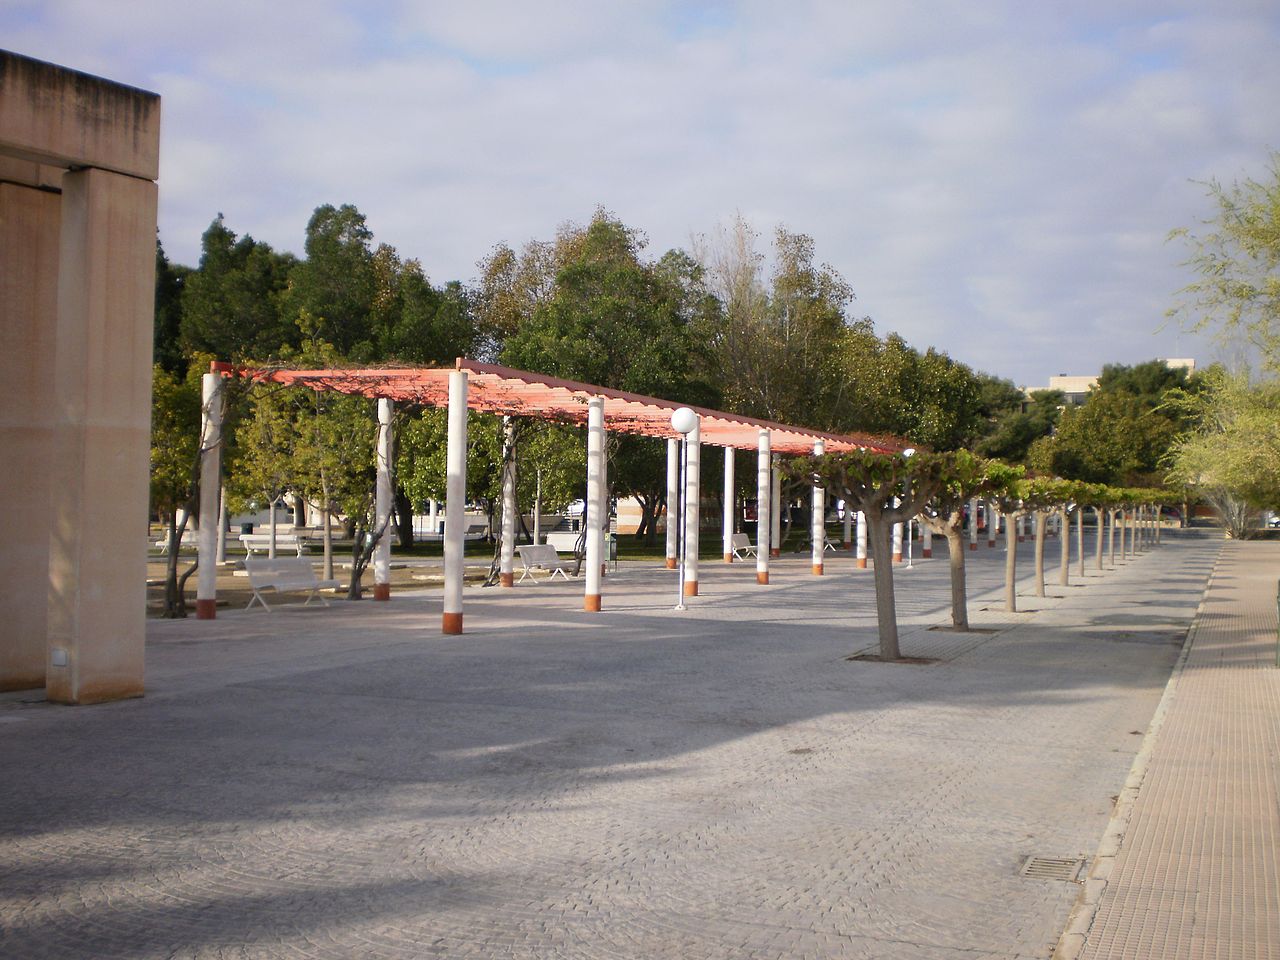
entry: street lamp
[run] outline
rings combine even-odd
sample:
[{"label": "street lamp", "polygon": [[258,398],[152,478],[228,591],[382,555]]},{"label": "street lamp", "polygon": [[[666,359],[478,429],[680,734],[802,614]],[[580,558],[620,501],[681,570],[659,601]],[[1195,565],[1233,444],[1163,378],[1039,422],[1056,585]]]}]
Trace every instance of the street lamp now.
[{"label": "street lamp", "polygon": [[[687,478],[687,436],[698,426],[698,415],[689,407],[680,407],[674,411],[671,417],[672,428],[680,435],[680,448],[678,460],[676,488],[679,492],[676,507],[677,537],[678,599],[675,610],[686,610],[684,602],[685,570],[687,540],[684,529],[684,519],[686,494],[685,485]],[[670,505],[668,505],[668,514],[670,517]]]}]

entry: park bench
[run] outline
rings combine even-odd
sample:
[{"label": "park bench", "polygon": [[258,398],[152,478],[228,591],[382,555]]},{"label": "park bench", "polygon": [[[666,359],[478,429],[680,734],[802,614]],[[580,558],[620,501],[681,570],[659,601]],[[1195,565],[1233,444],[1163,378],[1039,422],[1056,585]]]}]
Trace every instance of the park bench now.
[{"label": "park bench", "polygon": [[[488,534],[488,521],[482,518],[478,519],[468,518],[464,529],[463,538],[466,543],[485,539]],[[444,538],[444,526],[442,521],[440,532],[419,535],[415,538],[427,542],[442,542]]]},{"label": "park bench", "polygon": [[524,568],[520,582],[527,578],[537,582],[533,575],[534,570],[548,571],[550,575],[547,579],[553,579],[558,572],[566,580],[570,579],[569,571],[573,569],[573,563],[560,557],[555,547],[549,544],[532,544],[517,546]]},{"label": "park bench", "polygon": [[[245,547],[248,556],[253,556],[257,553],[265,554],[269,551],[271,538],[269,533],[239,534],[240,543]],[[303,556],[305,549],[305,542],[295,534],[276,533],[276,551],[291,550],[299,557]]]},{"label": "park bench", "polygon": [[732,534],[730,543],[732,555],[739,560],[757,556],[756,547],[751,543],[747,534],[743,533]]},{"label": "park bench", "polygon": [[302,605],[306,605],[318,597],[327,607],[329,601],[318,593],[323,589],[335,589],[342,585],[338,580],[317,580],[311,561],[303,557],[264,558],[246,557],[245,566],[254,595],[245,609],[251,607],[255,601],[261,603],[264,608],[271,611],[261,592],[270,589],[277,593],[308,591],[309,595]]}]

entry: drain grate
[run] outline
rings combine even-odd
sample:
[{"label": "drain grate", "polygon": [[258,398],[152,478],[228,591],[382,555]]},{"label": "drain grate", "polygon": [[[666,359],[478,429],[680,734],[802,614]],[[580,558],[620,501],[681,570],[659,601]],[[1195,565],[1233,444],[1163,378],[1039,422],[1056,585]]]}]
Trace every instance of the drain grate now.
[{"label": "drain grate", "polygon": [[1031,856],[1026,860],[1019,871],[1019,875],[1034,879],[1076,882],[1085,861],[1079,858],[1060,858]]}]

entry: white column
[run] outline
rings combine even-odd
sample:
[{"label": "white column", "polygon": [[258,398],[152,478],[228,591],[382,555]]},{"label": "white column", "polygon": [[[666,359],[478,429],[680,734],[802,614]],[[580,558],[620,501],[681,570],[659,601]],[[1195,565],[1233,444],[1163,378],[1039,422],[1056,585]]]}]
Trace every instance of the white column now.
[{"label": "white column", "polygon": [[587,488],[585,552],[585,585],[584,611],[596,612],[601,609],[602,525],[603,505],[603,468],[605,435],[604,424],[604,398],[591,398],[588,404],[587,463]]},{"label": "white column", "polygon": [[532,523],[532,535],[534,544],[542,544],[541,523],[542,497],[542,492],[541,469],[537,467],[534,504]]},{"label": "white column", "polygon": [[771,502],[772,498],[770,486],[772,459],[771,454],[771,432],[767,429],[760,429],[758,436],[757,490],[757,527],[756,560],[757,580],[758,584],[769,584],[769,551],[770,541],[769,532],[772,526]]},{"label": "white column", "polygon": [[374,600],[383,601],[390,599],[390,561],[392,492],[391,469],[393,402],[386,398],[378,398],[378,427],[376,461],[375,515],[375,531],[380,531],[380,537],[374,549],[373,561],[374,571]]},{"label": "white column", "polygon": [[727,445],[724,449],[724,489],[723,512],[723,546],[724,562],[729,563],[733,561],[732,544],[732,539],[734,532],[735,484],[735,448]]},{"label": "white column", "polygon": [[1022,542],[1024,541],[1026,525],[1026,518],[1022,515],[1018,515],[1016,522],[1016,538],[1017,542]]},{"label": "white column", "polygon": [[771,505],[770,514],[771,522],[769,543],[770,547],[770,555],[775,558],[780,556],[782,523],[781,518],[781,475],[780,470],[777,466],[777,457],[773,456],[771,491]]},{"label": "white column", "polygon": [[921,554],[922,558],[932,558],[932,531],[928,524],[920,520],[921,538]]},{"label": "white column", "polygon": [[847,551],[853,550],[852,535],[852,513],[851,506],[847,500],[841,501],[841,505],[843,516],[843,525],[842,546]]},{"label": "white column", "polygon": [[667,488],[666,511],[666,545],[665,556],[667,569],[676,569],[677,563],[679,532],[676,520],[679,514],[679,499],[681,492],[679,488],[679,461],[680,439],[670,437],[667,441]]},{"label": "white column", "polygon": [[611,523],[611,499],[609,493],[610,488],[608,479],[609,465],[606,428],[605,441],[602,446],[600,478],[601,501],[602,505],[599,533],[601,548],[601,575],[605,576],[608,556],[607,545],[607,535],[610,531]]},{"label": "white column", "polygon": [[699,529],[700,513],[700,416],[697,424],[687,436],[687,456],[685,476],[685,514],[684,518],[685,548],[685,596],[697,596],[699,591],[698,576]]},{"label": "white column", "polygon": [[990,548],[995,546],[998,533],[999,521],[999,516],[994,502],[988,502],[987,507],[987,545]]},{"label": "white column", "polygon": [[429,499],[428,506],[428,532],[434,535],[439,533],[438,501],[434,497]]},{"label": "white column", "polygon": [[[825,520],[825,489],[816,483],[812,488],[811,503],[811,562],[813,575],[820,575],[824,574],[824,555],[826,539]],[[823,440],[815,440],[813,451],[815,456],[823,456],[825,447]]]},{"label": "white column", "polygon": [[864,570],[867,566],[867,552],[868,548],[867,537],[867,525],[866,516],[861,510],[856,513],[856,567]]},{"label": "white column", "polygon": [[446,634],[461,634],[463,630],[463,589],[465,562],[464,553],[466,472],[467,462],[467,403],[468,379],[465,370],[453,370],[449,379],[445,517],[443,544],[445,577],[443,603],[442,632]]},{"label": "white column", "polygon": [[902,561],[903,551],[903,523],[899,522],[892,525],[892,563],[899,563]]},{"label": "white column", "polygon": [[514,560],[517,525],[516,476],[514,441],[515,427],[511,416],[503,416],[502,516],[501,521],[499,572],[499,582],[502,587],[514,587]]},{"label": "white column", "polygon": [[[208,372],[202,376],[201,444],[197,587],[197,619],[214,619],[216,610],[216,540],[219,535],[218,520],[220,493],[220,463],[222,443],[221,429],[223,412],[222,375]],[[172,544],[171,549],[178,550],[179,544]]]},{"label": "white column", "polygon": [[969,550],[977,550],[979,514],[979,500],[975,498],[970,500],[969,509]]}]

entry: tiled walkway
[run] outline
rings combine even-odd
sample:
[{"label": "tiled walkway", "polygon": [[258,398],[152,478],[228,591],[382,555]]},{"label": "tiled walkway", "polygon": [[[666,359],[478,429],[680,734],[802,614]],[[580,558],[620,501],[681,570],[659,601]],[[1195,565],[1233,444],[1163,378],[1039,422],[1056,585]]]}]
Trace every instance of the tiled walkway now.
[{"label": "tiled walkway", "polygon": [[[1187,651],[1167,690],[1122,841],[1112,863],[1099,862],[1105,881],[1093,920],[1083,940],[1082,960],[1143,960],[1263,960],[1280,957],[1280,671],[1277,667],[1276,585],[1280,572],[1280,543],[1230,543],[1223,550]],[[1064,941],[1069,956],[1082,944]]]}]

